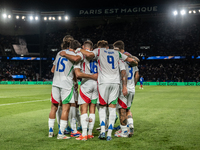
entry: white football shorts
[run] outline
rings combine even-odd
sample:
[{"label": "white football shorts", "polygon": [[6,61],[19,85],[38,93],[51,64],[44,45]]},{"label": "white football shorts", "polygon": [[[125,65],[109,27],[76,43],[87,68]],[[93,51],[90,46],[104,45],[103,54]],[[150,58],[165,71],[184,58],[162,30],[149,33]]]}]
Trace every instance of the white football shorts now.
[{"label": "white football shorts", "polygon": [[95,104],[97,103],[98,95],[97,86],[97,82],[93,80],[88,80],[88,81],[81,85],[80,88],[78,99],[78,104],[80,105],[85,103],[89,103],[87,104],[91,103]]},{"label": "white football shorts", "polygon": [[117,108],[119,108],[130,109],[132,102],[134,98],[135,93],[128,91],[128,92],[127,96],[124,96],[122,92],[123,91],[120,91],[120,95],[118,99],[118,103]]},{"label": "white football shorts", "polygon": [[61,100],[62,102],[62,104],[75,103],[74,99],[73,88],[70,90],[65,89],[54,86],[52,86],[51,98],[51,102],[55,104],[58,104]]},{"label": "white football shorts", "polygon": [[107,83],[109,84],[101,83],[103,84],[98,84],[99,97],[97,103],[102,104],[100,105],[112,104],[110,103],[114,104],[117,104],[117,102],[119,94],[119,84],[113,83]]}]

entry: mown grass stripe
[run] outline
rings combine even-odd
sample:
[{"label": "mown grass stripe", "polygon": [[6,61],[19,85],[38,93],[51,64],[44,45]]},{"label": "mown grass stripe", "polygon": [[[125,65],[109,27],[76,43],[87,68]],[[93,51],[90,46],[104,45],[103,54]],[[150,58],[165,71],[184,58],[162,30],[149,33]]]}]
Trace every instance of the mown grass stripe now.
[{"label": "mown grass stripe", "polygon": [[20,102],[14,103],[0,104],[0,106],[12,105],[16,104],[29,103],[36,102],[45,101],[49,100],[50,102],[50,99],[43,99],[45,100],[40,100],[30,101]]}]

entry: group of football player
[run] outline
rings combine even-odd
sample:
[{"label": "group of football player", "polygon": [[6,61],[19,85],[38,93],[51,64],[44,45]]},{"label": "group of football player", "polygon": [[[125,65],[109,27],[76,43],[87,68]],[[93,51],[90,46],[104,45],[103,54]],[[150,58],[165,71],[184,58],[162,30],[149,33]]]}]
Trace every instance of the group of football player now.
[{"label": "group of football player", "polygon": [[[120,122],[120,129],[114,133],[116,137],[131,137],[134,133],[134,127],[132,114],[130,110],[135,93],[135,86],[139,78],[139,74],[138,65],[139,59],[124,51],[124,42],[120,40],[115,42],[113,45],[113,49],[110,49],[107,41],[101,40],[97,42],[96,46],[94,46],[91,40],[85,41],[82,45],[70,35],[66,35],[63,39],[61,46],[61,51],[57,53],[51,72],[54,73],[51,95],[51,110],[49,114],[49,119],[48,123],[49,127],[49,138],[54,136],[53,128],[54,130],[55,117],[57,119],[59,130],[57,137],[57,139],[68,139],[72,137],[76,137],[76,140],[85,140],[94,138],[92,133],[95,122],[95,110],[98,109],[100,125],[100,132],[99,139],[105,139],[109,142],[112,138],[112,133],[116,119],[116,113],[118,113]],[[68,129],[69,121],[71,126],[70,131],[71,136],[65,136]],[[78,93],[78,85],[77,80],[81,79],[81,84]],[[82,129],[82,134],[77,130]],[[76,122],[79,127],[77,129]],[[80,116],[79,113],[79,108],[80,110]]]}]

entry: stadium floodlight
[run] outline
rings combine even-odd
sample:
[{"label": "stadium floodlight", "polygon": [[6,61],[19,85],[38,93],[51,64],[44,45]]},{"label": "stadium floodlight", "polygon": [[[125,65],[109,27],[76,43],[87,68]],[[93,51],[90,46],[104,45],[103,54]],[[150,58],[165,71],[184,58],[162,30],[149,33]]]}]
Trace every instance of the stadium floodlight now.
[{"label": "stadium floodlight", "polygon": [[181,15],[185,15],[186,13],[186,11],[185,10],[181,10],[180,13]]},{"label": "stadium floodlight", "polygon": [[65,20],[68,20],[70,18],[67,16],[65,16]]},{"label": "stadium floodlight", "polygon": [[60,16],[59,15],[58,20],[62,20],[62,17]]},{"label": "stadium floodlight", "polygon": [[52,17],[53,20],[55,20],[55,17]]},{"label": "stadium floodlight", "polygon": [[11,15],[8,15],[9,20],[11,17]]},{"label": "stadium floodlight", "polygon": [[44,20],[47,20],[47,17],[44,17]]},{"label": "stadium floodlight", "polygon": [[19,16],[16,16],[16,19],[19,19]]},{"label": "stadium floodlight", "polygon": [[35,18],[35,20],[38,20],[39,19],[37,15]]},{"label": "stadium floodlight", "polygon": [[200,14],[200,9],[199,12]]},{"label": "stadium floodlight", "polygon": [[25,19],[25,16],[22,16],[22,19]]},{"label": "stadium floodlight", "polygon": [[175,11],[173,12],[174,16],[178,15],[178,13],[179,12]]},{"label": "stadium floodlight", "polygon": [[52,20],[52,17],[49,17],[49,20]]},{"label": "stadium floodlight", "polygon": [[193,13],[195,14],[196,12],[194,9]]},{"label": "stadium floodlight", "polygon": [[33,20],[33,16],[30,16],[30,20]]},{"label": "stadium floodlight", "polygon": [[3,18],[7,18],[7,14],[2,14]]},{"label": "stadium floodlight", "polygon": [[190,14],[193,12],[190,10],[189,13]]}]

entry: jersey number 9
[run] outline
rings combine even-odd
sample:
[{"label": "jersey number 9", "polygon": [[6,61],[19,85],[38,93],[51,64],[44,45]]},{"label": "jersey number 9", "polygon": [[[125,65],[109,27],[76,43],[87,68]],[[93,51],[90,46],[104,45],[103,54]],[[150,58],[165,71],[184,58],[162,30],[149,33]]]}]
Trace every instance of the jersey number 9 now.
[{"label": "jersey number 9", "polygon": [[108,54],[107,58],[107,62],[110,64],[112,64],[112,69],[115,69],[114,62],[114,57],[113,56],[109,56]]}]

